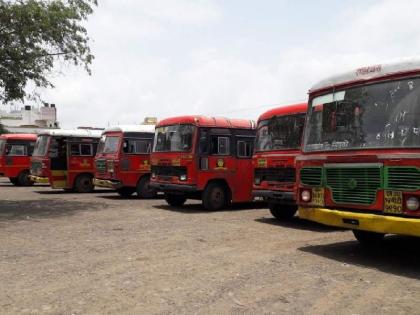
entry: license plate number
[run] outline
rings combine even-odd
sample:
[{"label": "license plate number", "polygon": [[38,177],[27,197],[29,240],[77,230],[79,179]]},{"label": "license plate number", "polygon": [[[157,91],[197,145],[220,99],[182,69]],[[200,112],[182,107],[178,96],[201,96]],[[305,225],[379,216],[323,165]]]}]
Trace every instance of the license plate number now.
[{"label": "license plate number", "polygon": [[403,211],[402,207],[403,201],[402,192],[398,191],[389,191],[385,190],[384,193],[384,212],[388,213],[397,214],[401,214]]},{"label": "license plate number", "polygon": [[312,191],[312,196],[311,205],[315,206],[319,206],[323,207],[324,205],[324,188],[313,188]]}]

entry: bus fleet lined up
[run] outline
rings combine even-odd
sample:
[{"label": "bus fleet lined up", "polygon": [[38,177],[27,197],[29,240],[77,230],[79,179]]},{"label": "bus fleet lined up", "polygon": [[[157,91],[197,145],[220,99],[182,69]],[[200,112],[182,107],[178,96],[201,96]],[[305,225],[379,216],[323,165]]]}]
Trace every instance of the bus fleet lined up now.
[{"label": "bus fleet lined up", "polygon": [[172,206],[182,206],[187,199],[199,199],[207,210],[220,210],[232,203],[252,201],[256,197],[266,201],[273,216],[279,219],[290,219],[298,211],[300,217],[328,225],[352,229],[356,238],[364,244],[374,244],[382,239],[385,234],[400,234],[420,237],[420,57],[404,61],[366,67],[323,80],[310,89],[308,103],[285,106],[263,113],[256,124],[248,120],[189,116],[173,117],[162,120],[155,126],[120,126],[106,129],[102,134],[87,130],[56,130],[36,135],[10,134],[0,136],[0,176],[9,177],[13,184],[26,186],[35,183],[49,183],[51,187],[80,192],[92,192],[95,186],[111,188],[123,197],[136,193],[139,198],[152,198],[159,192],[164,193],[166,202]]}]

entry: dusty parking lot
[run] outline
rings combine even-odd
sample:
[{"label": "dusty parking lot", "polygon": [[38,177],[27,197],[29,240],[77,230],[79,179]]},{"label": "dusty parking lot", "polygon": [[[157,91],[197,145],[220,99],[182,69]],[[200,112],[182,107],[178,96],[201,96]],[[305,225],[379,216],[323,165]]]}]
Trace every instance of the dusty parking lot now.
[{"label": "dusty parking lot", "polygon": [[111,192],[103,191],[92,194],[72,194],[37,186],[26,188],[13,187],[5,180],[0,180],[0,304],[2,314],[96,314],[113,313],[147,314],[192,313],[215,314],[232,313],[265,314],[405,314],[420,314],[420,240],[402,237],[389,237],[379,250],[362,249],[353,238],[351,232],[324,227],[297,218],[289,223],[278,223],[262,205],[237,206],[227,211],[208,213],[196,202],[187,203],[183,208],[168,208],[163,200],[121,199]]}]

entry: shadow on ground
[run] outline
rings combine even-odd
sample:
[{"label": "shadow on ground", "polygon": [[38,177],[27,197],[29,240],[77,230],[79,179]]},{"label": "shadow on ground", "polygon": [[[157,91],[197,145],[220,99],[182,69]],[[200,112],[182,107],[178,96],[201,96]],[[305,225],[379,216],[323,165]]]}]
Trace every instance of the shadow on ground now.
[{"label": "shadow on ground", "polygon": [[[213,212],[205,209],[201,203],[195,203],[187,204],[178,207],[167,205],[165,201],[165,204],[159,205],[154,205],[153,207],[158,209],[177,212],[186,214],[193,213],[209,213]],[[244,210],[263,209],[267,208],[266,203],[262,202],[254,202],[250,203],[236,203],[229,206],[228,208],[214,212],[218,212],[239,211]]]},{"label": "shadow on ground", "polygon": [[[42,190],[36,191],[36,190],[33,192],[43,195],[70,195],[72,194],[77,195],[75,194],[80,195],[80,193],[73,191],[69,190],[57,189],[53,189],[49,190]],[[95,190],[92,192],[86,194],[98,194],[113,193],[113,191],[111,190],[106,189],[102,189],[100,190]]]},{"label": "shadow on ground", "polygon": [[329,232],[344,231],[348,231],[345,229],[323,225],[312,221],[305,220],[296,216],[291,219],[287,219],[283,220],[274,218],[259,218],[254,220],[257,222],[274,225],[282,227],[289,228],[304,230],[318,232],[325,232],[323,233]]},{"label": "shadow on ground", "polygon": [[159,196],[152,198],[146,199],[142,199],[138,198],[136,194],[134,194],[131,196],[125,197],[121,196],[116,193],[112,194],[114,195],[98,196],[101,198],[102,198],[110,200],[157,200],[164,199],[163,196]]},{"label": "shadow on ground", "polygon": [[83,211],[97,211],[108,207],[106,204],[100,203],[83,202],[60,200],[35,200],[13,201],[0,201],[0,222],[19,220],[26,220],[37,219],[52,218],[64,216],[70,216]]},{"label": "shadow on ground", "polygon": [[402,236],[388,236],[379,246],[368,248],[361,245],[356,241],[348,241],[330,244],[320,245],[312,245],[299,248],[301,251],[317,255],[344,263],[371,268],[384,272],[416,279],[420,280],[420,238],[414,238]]}]

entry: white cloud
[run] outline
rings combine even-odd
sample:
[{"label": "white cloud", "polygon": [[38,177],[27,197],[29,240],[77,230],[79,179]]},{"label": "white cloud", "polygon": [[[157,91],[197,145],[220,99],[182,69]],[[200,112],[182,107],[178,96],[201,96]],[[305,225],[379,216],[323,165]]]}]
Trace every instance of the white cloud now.
[{"label": "white cloud", "polygon": [[343,12],[338,12],[334,18],[336,27],[315,37],[303,37],[300,44],[293,47],[285,45],[277,57],[257,62],[245,54],[232,54],[230,48],[242,38],[231,38],[228,45],[213,38],[207,42],[191,43],[181,37],[178,47],[172,47],[174,32],[204,27],[211,28],[229,19],[222,7],[211,1],[168,0],[164,1],[129,0],[115,1],[103,1],[89,25],[89,31],[95,40],[94,49],[96,56],[92,78],[80,71],[74,70],[55,80],[57,88],[46,93],[47,100],[58,104],[59,117],[65,127],[84,125],[104,126],[108,123],[137,123],[145,116],[165,117],[191,113],[250,118],[256,119],[261,112],[278,104],[304,100],[311,85],[331,74],[396,57],[417,54],[420,48],[420,38],[417,33],[420,28],[420,19],[415,15],[420,9],[419,1],[382,1],[369,6],[352,7]]}]

